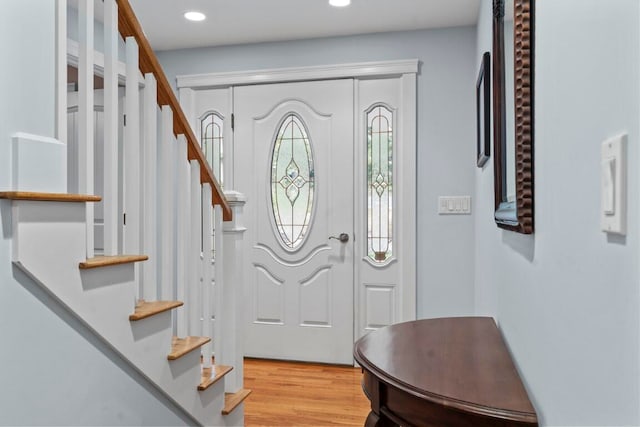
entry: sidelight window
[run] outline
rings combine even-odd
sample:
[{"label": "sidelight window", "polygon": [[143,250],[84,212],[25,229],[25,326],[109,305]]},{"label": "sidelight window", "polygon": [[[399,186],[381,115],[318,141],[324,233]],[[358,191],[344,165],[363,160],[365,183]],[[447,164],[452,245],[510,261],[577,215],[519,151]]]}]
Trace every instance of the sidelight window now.
[{"label": "sidelight window", "polygon": [[384,105],[377,104],[367,111],[366,115],[367,131],[367,250],[367,256],[376,263],[383,263],[393,255],[393,160],[393,112]]},{"label": "sidelight window", "polygon": [[224,187],[223,180],[223,155],[224,133],[224,120],[222,116],[216,112],[209,112],[201,120],[201,145],[204,155],[221,187]]}]

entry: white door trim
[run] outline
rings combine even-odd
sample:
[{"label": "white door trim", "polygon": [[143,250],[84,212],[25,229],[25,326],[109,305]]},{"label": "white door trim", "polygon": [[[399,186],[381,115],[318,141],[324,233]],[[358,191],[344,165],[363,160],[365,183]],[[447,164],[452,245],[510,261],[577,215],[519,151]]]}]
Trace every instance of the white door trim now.
[{"label": "white door trim", "polygon": [[[406,170],[401,176],[400,184],[403,189],[398,195],[398,203],[402,206],[403,220],[398,224],[400,237],[402,236],[404,249],[413,247],[412,262],[405,262],[402,278],[405,282],[402,287],[401,304],[401,321],[415,320],[417,315],[417,178],[417,87],[417,74],[406,74],[401,77],[401,107],[404,111],[400,128],[404,135],[404,140],[414,142],[410,144],[403,144],[398,147],[398,157],[400,161],[400,166]],[[408,181],[403,178],[413,175],[414,179]]]},{"label": "white door trim", "polygon": [[185,88],[198,89],[232,86],[258,84],[348,78],[379,77],[387,77],[418,73],[419,59],[403,60],[371,62],[300,67],[227,72],[183,75],[176,76],[177,89]]}]

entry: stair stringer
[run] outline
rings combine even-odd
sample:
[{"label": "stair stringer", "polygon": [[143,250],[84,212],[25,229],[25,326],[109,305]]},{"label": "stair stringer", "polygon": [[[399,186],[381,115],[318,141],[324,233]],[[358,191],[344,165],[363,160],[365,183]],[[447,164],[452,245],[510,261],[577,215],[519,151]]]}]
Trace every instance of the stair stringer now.
[{"label": "stair stringer", "polygon": [[222,417],[221,410],[224,406],[224,380],[204,391],[196,390],[201,378],[200,352],[194,351],[175,361],[167,361],[172,338],[171,313],[167,312],[136,322],[130,322],[127,317],[133,312],[135,304],[134,263],[83,271],[78,268],[79,262],[86,260],[86,211],[84,203],[12,201],[12,261],[84,323],[99,337],[109,345],[174,403],[202,425],[229,426],[243,424],[243,413]]}]

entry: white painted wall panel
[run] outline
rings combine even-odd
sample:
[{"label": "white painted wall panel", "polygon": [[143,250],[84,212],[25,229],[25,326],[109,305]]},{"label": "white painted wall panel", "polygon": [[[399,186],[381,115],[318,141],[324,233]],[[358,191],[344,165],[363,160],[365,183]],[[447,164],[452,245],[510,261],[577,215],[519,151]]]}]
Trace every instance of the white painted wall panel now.
[{"label": "white painted wall panel", "polygon": [[394,285],[370,284],[364,284],[365,292],[365,302],[364,313],[365,321],[363,326],[365,330],[370,331],[392,324],[395,317],[396,299],[396,288]]},{"label": "white painted wall panel", "polygon": [[277,324],[284,324],[284,295],[283,280],[275,277],[268,272],[263,266],[256,266],[253,274],[256,274],[256,287],[254,304],[255,304],[253,317],[253,321]]},{"label": "white painted wall panel", "polygon": [[339,285],[332,280],[332,272],[330,267],[325,267],[316,272],[309,278],[299,283],[299,313],[300,317],[299,322],[300,325],[306,325],[315,327],[320,326],[332,326],[332,308],[331,304],[332,300],[332,287]]}]

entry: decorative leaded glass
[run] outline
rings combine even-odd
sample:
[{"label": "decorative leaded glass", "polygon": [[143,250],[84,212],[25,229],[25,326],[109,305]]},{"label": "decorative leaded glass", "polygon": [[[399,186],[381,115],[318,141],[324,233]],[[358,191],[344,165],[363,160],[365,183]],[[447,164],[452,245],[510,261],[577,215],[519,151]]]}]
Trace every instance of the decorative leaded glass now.
[{"label": "decorative leaded glass", "polygon": [[[209,112],[201,120],[201,147],[205,157],[221,187],[224,187],[223,176],[223,155],[224,133],[224,120],[222,116],[216,112]],[[215,230],[212,230],[211,239],[212,251],[211,258],[215,260]]]},{"label": "decorative leaded glass", "polygon": [[313,158],[309,137],[305,127],[300,118],[293,114],[288,114],[283,121],[278,130],[273,150],[271,162],[271,202],[276,228],[282,244],[286,249],[291,250],[297,249],[304,241],[310,226],[313,204],[315,184]]},{"label": "decorative leaded glass", "polygon": [[221,187],[223,187],[223,166],[224,120],[222,116],[214,111],[205,115],[201,120],[201,145],[204,155]]},{"label": "decorative leaded glass", "polygon": [[383,105],[375,105],[366,113],[367,130],[367,255],[373,262],[382,263],[393,255],[392,248],[393,224],[392,220],[393,200],[393,135],[392,130],[393,112]]}]

